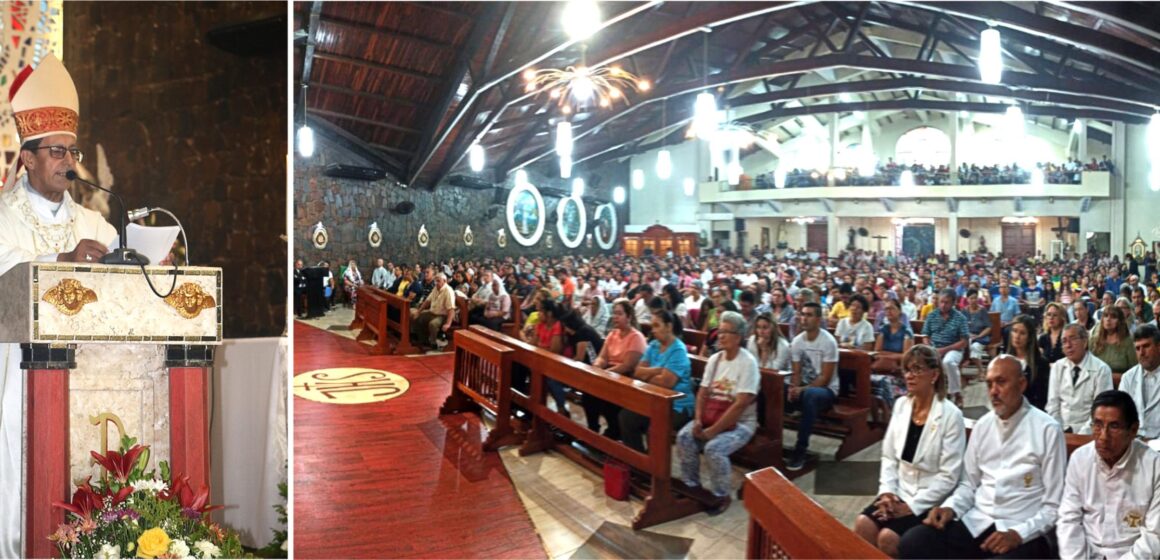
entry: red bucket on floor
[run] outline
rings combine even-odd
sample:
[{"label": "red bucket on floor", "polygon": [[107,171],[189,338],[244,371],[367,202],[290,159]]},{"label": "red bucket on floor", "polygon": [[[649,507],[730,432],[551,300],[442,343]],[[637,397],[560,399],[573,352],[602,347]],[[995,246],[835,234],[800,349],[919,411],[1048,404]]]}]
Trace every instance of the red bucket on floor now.
[{"label": "red bucket on floor", "polygon": [[612,459],[606,459],[603,469],[603,473],[605,485],[605,492],[607,496],[620,501],[628,500],[630,488],[630,467],[622,462]]}]

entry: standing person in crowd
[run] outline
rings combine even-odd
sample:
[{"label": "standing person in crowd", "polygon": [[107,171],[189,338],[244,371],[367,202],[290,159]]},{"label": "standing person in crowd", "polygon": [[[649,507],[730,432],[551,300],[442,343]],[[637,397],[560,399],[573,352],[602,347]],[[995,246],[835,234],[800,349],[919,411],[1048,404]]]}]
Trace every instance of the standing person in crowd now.
[{"label": "standing person in crowd", "polygon": [[1106,391],[1096,396],[1091,406],[1090,421],[1093,431],[1093,440],[1073,452],[1068,462],[1065,486],[1057,527],[1060,559],[1111,558],[1160,558],[1160,455],[1136,438],[1140,424],[1138,411],[1132,398],[1123,391]]},{"label": "standing person in crowd", "polygon": [[1154,325],[1144,325],[1133,335],[1138,364],[1126,372],[1121,380],[1119,389],[1130,395],[1142,419],[1139,428],[1139,437],[1146,440],[1160,438],[1160,329]]},{"label": "standing person in crowd", "polygon": [[[695,401],[693,421],[681,428],[677,436],[677,448],[682,480],[686,485],[695,488],[700,486],[700,454],[704,454],[709,474],[710,490],[718,502],[708,514],[713,515],[726,511],[731,501],[732,470],[729,456],[748,442],[756,432],[757,420],[754,403],[760,384],[760,377],[755,356],[740,346],[746,334],[746,322],[737,312],[724,312],[721,318],[719,351],[710,357]],[[763,315],[768,323],[768,315]]]},{"label": "standing person in crowd", "polygon": [[964,455],[962,476],[950,497],[930,510],[922,524],[907,531],[900,541],[899,552],[901,558],[975,558],[993,556],[1017,558],[1045,558],[1051,554],[1045,537],[1056,521],[1062,497],[1067,456],[1064,436],[1058,423],[1045,413],[1031,406],[1023,396],[1026,382],[1017,359],[1002,355],[989,363],[986,378],[988,394],[993,408],[975,424]]},{"label": "standing person in crowd", "polygon": [[944,502],[956,488],[960,477],[966,441],[962,412],[947,399],[947,384],[937,351],[928,346],[920,345],[909,349],[901,360],[905,375],[908,395],[895,406],[882,446],[878,497],[856,519],[855,532],[889,556],[897,557],[900,538],[909,530],[920,525],[931,508]]},{"label": "standing person in crowd", "polygon": [[804,303],[798,314],[800,324],[803,331],[795,337],[791,345],[792,374],[790,384],[787,388],[786,409],[799,408],[801,412],[794,451],[786,465],[788,470],[800,470],[804,465],[814,424],[820,415],[830,409],[836,400],[839,389],[837,370],[839,351],[837,342],[830,333],[821,329],[822,314],[820,305],[813,302]]},{"label": "standing person in crowd", "polygon": [[954,292],[950,289],[945,289],[937,294],[938,310],[929,314],[925,319],[923,333],[942,356],[942,362],[948,378],[948,390],[957,406],[962,405],[960,364],[970,336],[966,317],[954,307]]},{"label": "standing person in crowd", "polygon": [[352,308],[357,304],[358,289],[363,285],[364,281],[354,260],[350,260],[343,275],[343,283],[346,294]]},{"label": "standing person in crowd", "polygon": [[[661,310],[653,315],[651,333],[652,339],[633,374],[634,379],[682,392],[684,396],[673,401],[672,428],[678,430],[694,416],[694,404],[691,371],[691,364],[686,347],[675,330],[679,324],[671,311]],[[645,439],[650,427],[650,418],[623,408],[619,414],[621,439],[627,446],[641,452],[646,452]],[[671,437],[666,432],[662,437]]]},{"label": "standing person in crowd", "polygon": [[1045,411],[1059,422],[1065,431],[1084,434],[1090,433],[1090,406],[1096,395],[1104,391],[1112,389],[1112,372],[1107,364],[1088,351],[1088,335],[1079,325],[1071,324],[1065,328],[1062,341],[1065,358],[1053,364],[1049,384],[1048,399]]},{"label": "standing person in crowd", "polygon": [[1123,373],[1136,364],[1136,357],[1125,314],[1119,307],[1112,306],[1105,311],[1100,323],[1091,333],[1089,346],[1093,355],[1101,360],[1109,366],[1112,372]]}]

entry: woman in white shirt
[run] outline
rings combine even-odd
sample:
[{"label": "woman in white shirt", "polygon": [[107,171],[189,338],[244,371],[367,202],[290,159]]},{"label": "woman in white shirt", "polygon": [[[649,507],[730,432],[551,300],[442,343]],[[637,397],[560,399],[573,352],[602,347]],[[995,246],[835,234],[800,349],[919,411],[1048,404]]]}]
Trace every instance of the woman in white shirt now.
[{"label": "woman in white shirt", "polygon": [[597,294],[588,298],[583,302],[581,310],[581,316],[585,322],[595,330],[602,337],[607,335],[609,328],[610,313],[608,305],[602,295]]},{"label": "woman in white shirt", "polygon": [[839,320],[836,328],[835,335],[840,347],[870,351],[875,341],[875,335],[873,327],[866,319],[866,311],[869,305],[866,299],[860,295],[853,295],[848,302],[849,316]]},{"label": "woman in white shirt", "polygon": [[930,509],[941,504],[956,488],[962,469],[966,440],[962,413],[947,397],[947,383],[938,352],[928,345],[915,345],[903,356],[902,363],[908,394],[897,402],[882,447],[879,496],[857,518],[854,529],[861,537],[892,557],[897,557],[900,537],[908,530],[921,524]]},{"label": "woman in white shirt", "polygon": [[789,343],[781,334],[779,327],[773,320],[771,313],[760,313],[755,320],[754,334],[748,338],[747,349],[757,360],[759,368],[781,371],[789,370],[791,366]]}]

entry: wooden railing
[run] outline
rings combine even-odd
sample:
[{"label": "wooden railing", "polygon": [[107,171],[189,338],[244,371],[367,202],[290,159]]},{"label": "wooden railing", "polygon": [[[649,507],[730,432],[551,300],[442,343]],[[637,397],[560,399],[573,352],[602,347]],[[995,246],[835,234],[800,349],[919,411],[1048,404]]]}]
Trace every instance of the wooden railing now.
[{"label": "wooden railing", "polygon": [[887,557],[832,516],[775,469],[768,468],[746,474],[744,502],[750,517],[747,550],[747,558],[754,559],[789,558],[856,558],[863,559]]},{"label": "wooden railing", "polygon": [[374,289],[385,299],[387,309],[385,321],[386,326],[384,340],[393,336],[399,341],[394,345],[393,354],[413,354],[418,352],[418,348],[412,345],[410,340],[411,328],[410,301],[401,297],[381,290]]},{"label": "wooden railing", "polygon": [[505,446],[522,443],[523,437],[514,429],[512,416],[511,359],[514,351],[467,329],[460,329],[454,333],[455,358],[451,393],[440,408],[440,415],[469,411],[478,412],[480,408],[485,409],[495,416],[495,423],[483,445],[484,451],[493,451]]},{"label": "wooden railing", "polygon": [[[711,505],[674,493],[674,486],[684,487],[671,477],[672,443],[672,402],[682,397],[682,393],[602,370],[552,353],[506,335],[476,325],[469,330],[516,351],[512,356],[513,373],[522,366],[530,376],[530,390],[526,405],[532,416],[532,426],[519,454],[528,455],[552,449],[597,473],[602,472],[603,462],[565,442],[557,442],[552,433],[552,427],[581,443],[648,475],[648,487],[634,486],[632,492],[644,498],[644,507],[633,520],[633,528],[638,530],[696,513]],[[647,441],[648,453],[642,453],[594,432],[547,406],[547,380],[554,380],[583,393],[600,399],[649,418],[650,424]],[[513,385],[519,385],[513,378]]]}]

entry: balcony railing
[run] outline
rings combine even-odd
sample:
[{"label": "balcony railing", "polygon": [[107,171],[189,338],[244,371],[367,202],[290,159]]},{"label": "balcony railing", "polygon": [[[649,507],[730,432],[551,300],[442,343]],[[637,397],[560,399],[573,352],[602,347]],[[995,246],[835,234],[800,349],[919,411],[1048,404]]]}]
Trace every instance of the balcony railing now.
[{"label": "balcony railing", "polygon": [[699,202],[704,203],[810,199],[824,198],[831,199],[924,198],[928,199],[957,198],[1065,197],[1081,197],[1106,198],[1110,194],[1111,173],[1106,171],[1084,171],[1081,175],[1079,184],[1063,184],[1049,183],[1041,185],[1016,182],[1001,183],[989,181],[981,184],[917,184],[905,187],[894,184],[861,184],[841,186],[805,186],[789,188],[759,188],[755,183],[752,187],[731,186],[724,182],[707,182],[699,184],[698,195]]}]

